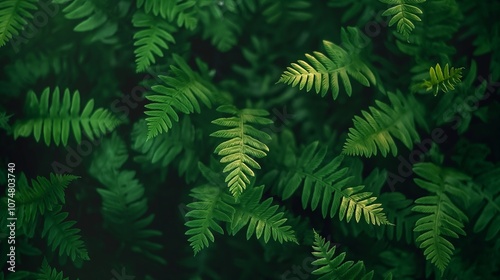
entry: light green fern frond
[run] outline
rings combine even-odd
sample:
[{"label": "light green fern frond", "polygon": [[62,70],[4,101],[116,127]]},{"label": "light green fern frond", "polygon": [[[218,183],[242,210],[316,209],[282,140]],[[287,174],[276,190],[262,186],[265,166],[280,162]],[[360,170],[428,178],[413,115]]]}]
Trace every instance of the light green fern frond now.
[{"label": "light green fern frond", "polygon": [[375,202],[376,198],[371,196],[372,192],[363,192],[364,186],[346,187],[353,178],[350,176],[346,176],[349,168],[339,168],[343,160],[343,156],[339,156],[325,164],[323,163],[327,150],[325,146],[318,148],[319,142],[315,141],[304,148],[300,156],[290,155],[286,163],[288,171],[282,173],[279,187],[284,200],[290,198],[298,189],[302,184],[302,205],[304,209],[310,204],[311,209],[314,210],[321,204],[321,209],[323,217],[329,216],[334,217],[337,212],[341,221],[345,218],[348,223],[354,217],[357,223],[363,218],[369,224],[377,225],[390,224],[380,204]]},{"label": "light green fern frond", "polygon": [[158,76],[162,84],[152,86],[152,90],[157,94],[145,96],[153,103],[145,105],[146,110],[145,113],[148,117],[146,119],[148,126],[148,139],[155,137],[159,134],[164,132],[168,132],[174,122],[179,122],[178,111],[186,114],[190,114],[195,112],[200,113],[200,101],[210,109],[215,100],[215,87],[208,81],[201,77],[198,73],[194,72],[182,58],[175,54],[173,58],[177,66],[171,64],[170,68],[172,72],[170,76]]},{"label": "light green fern frond", "polygon": [[466,235],[463,222],[468,220],[467,216],[454,203],[451,198],[465,200],[467,196],[463,182],[471,179],[467,176],[454,170],[442,168],[431,163],[418,163],[413,166],[413,171],[423,179],[418,178],[414,179],[415,183],[422,188],[432,193],[432,195],[419,198],[415,201],[415,205],[411,210],[426,215],[416,221],[414,231],[420,233],[416,240],[424,251],[427,260],[431,261],[437,268],[443,272],[449,263],[454,250],[454,246],[446,237],[459,238],[458,234]]},{"label": "light green fern frond", "polygon": [[385,157],[391,152],[393,156],[397,156],[397,147],[394,138],[399,139],[408,149],[412,149],[414,142],[421,141],[416,129],[416,122],[422,126],[427,126],[423,120],[424,108],[413,96],[404,97],[399,91],[396,94],[388,93],[389,100],[391,101],[392,107],[378,100],[374,101],[379,108],[369,107],[370,112],[362,111],[363,118],[359,116],[355,116],[353,120],[355,126],[349,129],[348,136],[343,148],[343,153],[349,155],[359,155],[367,157],[375,156],[379,152]]},{"label": "light green fern frond", "polygon": [[430,80],[426,80],[421,83],[418,86],[426,90],[427,92],[432,91],[435,97],[440,90],[445,93],[446,93],[455,89],[455,86],[461,82],[462,75],[462,71],[464,67],[457,68],[451,67],[451,69],[447,63],[443,70],[438,62],[434,68],[430,66],[429,72]]},{"label": "light green fern frond", "polygon": [[388,4],[394,6],[387,9],[381,16],[393,16],[389,22],[389,27],[397,23],[397,32],[403,35],[407,40],[415,27],[414,22],[421,21],[421,17],[417,16],[423,14],[422,10],[413,4],[423,3],[427,0],[379,0],[380,2]]},{"label": "light green fern frond", "polygon": [[136,60],[136,72],[143,72],[152,64],[156,63],[155,55],[159,57],[163,57],[163,50],[168,50],[169,48],[168,43],[175,43],[175,38],[170,34],[176,30],[176,28],[164,20],[158,17],[140,12],[136,12],[133,17],[132,20],[134,27],[143,29],[135,33],[133,37],[134,41]]},{"label": "light green fern frond", "polygon": [[189,220],[184,224],[189,228],[185,234],[190,236],[188,240],[194,251],[195,255],[204,248],[208,247],[210,242],[214,242],[215,238],[212,231],[214,231],[224,235],[224,231],[218,223],[221,222],[230,222],[234,211],[234,208],[228,204],[234,199],[230,195],[226,194],[222,188],[210,184],[206,184],[192,189],[190,196],[194,198],[194,202],[188,204],[187,207],[191,209],[185,216]]},{"label": "light green fern frond", "polygon": [[3,0],[0,4],[0,47],[4,46],[12,37],[18,35],[20,31],[27,22],[26,20],[33,18],[32,12],[37,9],[36,0]]},{"label": "light green fern frond", "polygon": [[355,263],[352,261],[344,261],[346,255],[345,251],[339,255],[334,257],[336,249],[336,245],[330,248],[330,240],[328,242],[315,231],[314,232],[314,242],[312,247],[313,249],[312,255],[317,259],[312,262],[313,266],[319,267],[313,271],[311,274],[321,276],[317,280],[368,280],[373,279],[374,271],[367,272],[363,262],[359,261]]},{"label": "light green fern frond", "polygon": [[70,257],[75,262],[80,262],[84,260],[90,260],[88,253],[83,240],[81,240],[80,229],[74,228],[72,227],[77,223],[74,221],[65,221],[69,214],[66,212],[61,212],[61,206],[58,206],[44,215],[44,227],[42,233],[42,237],[47,237],[48,245],[51,246],[52,252],[59,248],[59,256],[66,255]]},{"label": "light green fern frond", "polygon": [[67,145],[71,129],[78,144],[81,142],[82,134],[82,129],[86,136],[91,140],[113,130],[121,122],[106,109],[99,108],[94,111],[94,100],[92,99],[86,104],[80,115],[80,95],[78,91],[74,92],[73,96],[70,95],[70,91],[65,89],[61,103],[59,87],[56,87],[50,95],[50,88],[47,88],[43,91],[39,100],[33,91],[28,92],[25,112],[29,118],[14,123],[14,138],[23,137],[27,137],[33,133],[36,141],[39,142],[42,132],[45,144],[49,146],[53,140],[57,147],[62,141],[63,147]]},{"label": "light green fern frond", "polygon": [[218,108],[217,111],[234,115],[233,117],[216,119],[211,123],[221,126],[230,128],[212,133],[210,136],[229,139],[216,147],[214,152],[223,157],[219,162],[227,164],[223,171],[229,173],[226,178],[226,182],[232,195],[236,197],[240,196],[250,182],[249,176],[254,177],[255,175],[252,169],[260,169],[260,165],[252,158],[261,158],[266,156],[269,149],[262,141],[268,141],[272,137],[266,133],[255,128],[253,125],[268,125],[274,123],[269,119],[265,117],[269,115],[268,111],[257,109],[245,109],[239,110],[235,107],[231,105],[223,105]]},{"label": "light green fern frond", "polygon": [[337,45],[331,42],[323,41],[327,56],[319,52],[314,52],[313,55],[305,54],[308,61],[300,60],[296,63],[292,63],[282,75],[278,82],[290,85],[294,87],[298,85],[301,91],[305,86],[308,93],[313,87],[318,95],[320,93],[323,98],[330,88],[334,100],[337,98],[340,90],[339,83],[339,77],[342,82],[348,96],[352,96],[352,85],[349,77],[353,78],[363,85],[368,87],[376,84],[376,78],[371,70],[360,55],[361,46],[366,44],[362,38],[362,34],[357,28],[349,27],[346,29],[342,28],[341,33],[341,44]]},{"label": "light green fern frond", "polygon": [[263,238],[266,244],[272,236],[273,240],[281,242],[294,242],[298,244],[294,231],[290,226],[285,224],[287,220],[284,216],[284,212],[278,211],[278,205],[272,205],[273,199],[269,198],[261,203],[258,203],[262,197],[264,186],[259,187],[255,187],[245,192],[241,197],[240,201],[235,207],[234,215],[231,221],[231,230],[233,235],[240,231],[244,226],[248,225],[246,236],[247,240],[251,238],[251,236],[255,234],[256,238],[259,239]]}]

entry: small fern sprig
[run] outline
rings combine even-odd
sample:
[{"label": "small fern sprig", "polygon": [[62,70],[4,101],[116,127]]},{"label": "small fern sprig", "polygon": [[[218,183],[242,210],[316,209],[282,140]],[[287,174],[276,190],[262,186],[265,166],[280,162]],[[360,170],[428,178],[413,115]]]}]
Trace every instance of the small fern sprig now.
[{"label": "small fern sprig", "polygon": [[252,157],[257,158],[261,158],[266,156],[269,149],[262,141],[269,141],[272,137],[264,132],[254,128],[254,124],[267,125],[274,123],[269,119],[265,117],[269,115],[268,111],[257,109],[246,109],[238,110],[234,105],[221,105],[217,111],[234,115],[233,117],[217,119],[211,122],[220,126],[231,128],[214,132],[209,136],[229,139],[216,147],[214,152],[222,156],[221,163],[228,163],[222,172],[229,172],[225,180],[234,198],[240,196],[250,182],[249,176],[254,177],[255,175],[252,169],[261,169],[260,165]]},{"label": "small fern sprig", "polygon": [[20,31],[27,22],[26,20],[33,18],[32,12],[37,9],[36,0],[4,0],[0,5],[0,47],[4,46],[12,37],[18,35]]},{"label": "small fern sprig", "polygon": [[454,245],[445,238],[448,237],[459,238],[458,234],[466,235],[463,222],[468,220],[467,216],[456,206],[449,196],[463,200],[467,199],[467,194],[463,189],[464,187],[463,182],[471,179],[467,176],[454,170],[442,168],[432,163],[418,163],[413,166],[413,171],[418,175],[424,179],[418,178],[414,179],[415,183],[422,188],[431,192],[432,195],[419,198],[415,201],[415,205],[411,210],[426,215],[416,221],[414,231],[421,233],[415,240],[420,244],[420,248],[424,249],[424,254],[427,260],[431,261],[442,273],[449,263],[454,250]]},{"label": "small fern sprig", "polygon": [[462,70],[466,68],[462,67],[458,68],[451,67],[451,69],[447,63],[443,70],[438,62],[434,68],[430,66],[429,72],[430,80],[426,80],[416,86],[424,89],[428,92],[432,91],[435,97],[440,90],[445,93],[446,93],[455,89],[455,86],[461,83],[462,75]]},{"label": "small fern sprig", "polygon": [[250,189],[243,194],[239,202],[235,207],[234,215],[231,221],[231,230],[233,235],[240,231],[244,226],[248,225],[246,235],[247,241],[253,235],[255,234],[256,238],[261,239],[262,236],[266,244],[272,236],[273,240],[281,242],[294,242],[298,244],[294,231],[290,225],[285,224],[288,220],[282,216],[284,216],[284,212],[278,211],[278,205],[272,205],[273,199],[269,198],[261,203],[259,202],[262,198],[264,186],[261,186]]},{"label": "small fern sprig", "polygon": [[388,4],[393,5],[393,7],[387,9],[381,16],[393,16],[389,22],[389,26],[393,26],[397,22],[397,32],[403,35],[407,40],[409,37],[411,32],[414,30],[415,26],[413,22],[421,21],[421,17],[417,16],[423,14],[422,10],[413,4],[423,3],[427,0],[379,0],[380,2]]},{"label": "small fern sprig", "polygon": [[427,127],[423,120],[424,108],[413,96],[404,97],[399,91],[395,94],[389,92],[388,96],[392,106],[378,100],[374,101],[379,108],[369,107],[370,112],[362,111],[363,118],[357,115],[353,120],[354,127],[349,129],[348,136],[343,148],[343,153],[349,155],[359,155],[367,157],[375,156],[379,151],[384,158],[391,152],[393,156],[397,156],[397,147],[394,138],[398,139],[409,149],[413,148],[413,143],[418,142],[420,138],[416,128],[416,123],[420,124],[420,126]]},{"label": "small fern sprig", "polygon": [[353,261],[348,261],[344,262],[346,255],[345,251],[339,255],[334,257],[336,249],[336,246],[330,247],[330,241],[327,241],[314,230],[314,242],[312,247],[313,249],[312,255],[317,259],[312,262],[313,266],[319,267],[312,272],[313,275],[322,275],[317,280],[355,280],[359,279],[368,280],[372,279],[374,274],[373,270],[365,274],[366,269],[362,260],[355,263]]},{"label": "small fern sprig", "polygon": [[376,78],[371,70],[360,55],[360,49],[361,33],[358,28],[349,27],[346,29],[342,28],[341,33],[341,37],[342,45],[337,45],[328,41],[323,41],[327,56],[320,52],[314,52],[313,55],[305,54],[308,61],[300,60],[296,63],[292,63],[282,75],[277,83],[283,83],[294,87],[298,85],[301,91],[305,86],[307,93],[314,87],[316,93],[324,97],[330,88],[334,100],[337,98],[340,90],[339,81],[339,77],[342,82],[348,96],[352,96],[352,87],[349,76],[353,78],[363,85],[367,87],[371,84],[376,86]]},{"label": "small fern sprig", "polygon": [[162,84],[151,86],[155,94],[145,96],[153,103],[145,105],[146,110],[145,113],[148,117],[146,119],[148,127],[148,139],[155,137],[161,133],[167,132],[172,128],[173,122],[178,122],[179,118],[178,111],[185,114],[200,113],[200,100],[206,107],[210,108],[216,99],[215,94],[216,89],[211,83],[192,70],[183,58],[174,53],[173,58],[176,65],[170,65],[171,73],[169,76],[158,76]]},{"label": "small fern sprig", "polygon": [[52,140],[57,146],[62,142],[63,146],[67,145],[71,129],[77,142],[80,143],[82,138],[82,129],[86,136],[91,140],[115,129],[121,122],[118,118],[113,115],[107,109],[99,108],[94,111],[94,100],[92,99],[88,102],[80,114],[80,94],[76,90],[71,97],[69,89],[66,89],[63,94],[62,103],[60,97],[60,91],[57,86],[51,95],[49,87],[43,91],[39,100],[33,91],[28,92],[25,111],[29,117],[25,120],[17,121],[14,125],[14,138],[16,139],[20,136],[27,137],[33,133],[36,141],[39,142],[42,132],[45,143],[48,147]]}]

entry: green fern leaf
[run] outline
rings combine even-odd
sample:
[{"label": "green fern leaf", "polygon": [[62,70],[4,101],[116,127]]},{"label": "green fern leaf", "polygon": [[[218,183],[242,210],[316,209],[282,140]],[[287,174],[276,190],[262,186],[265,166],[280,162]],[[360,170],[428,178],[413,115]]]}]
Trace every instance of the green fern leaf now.
[{"label": "green fern leaf", "polygon": [[190,236],[188,240],[193,250],[195,255],[203,249],[209,246],[209,242],[214,242],[215,238],[212,232],[213,231],[223,234],[225,232],[217,222],[230,222],[234,213],[234,209],[229,203],[234,199],[229,195],[224,193],[222,189],[211,184],[207,184],[192,189],[190,196],[194,198],[195,202],[190,203],[186,206],[191,209],[185,216],[186,218],[191,219],[184,224],[189,228],[185,234]]},{"label": "green fern leaf", "polygon": [[14,125],[14,138],[23,137],[27,137],[33,133],[36,141],[39,142],[42,132],[45,144],[49,146],[53,140],[57,147],[62,141],[63,147],[67,145],[71,129],[78,144],[81,142],[82,134],[82,128],[87,137],[91,140],[113,130],[121,122],[106,109],[99,108],[94,111],[94,103],[93,98],[88,102],[80,115],[80,94],[76,90],[71,98],[69,89],[64,90],[62,103],[60,99],[60,92],[57,86],[52,94],[50,101],[50,88],[46,88],[43,92],[39,100],[33,91],[28,92],[25,111],[30,117],[21,121],[17,121]]},{"label": "green fern leaf", "polygon": [[262,13],[266,18],[267,23],[275,23],[286,20],[303,21],[309,20],[314,17],[311,12],[306,10],[311,7],[311,3],[309,1],[299,0],[260,0],[260,4],[262,5],[264,9]]},{"label": "green fern leaf", "polygon": [[254,177],[255,175],[252,169],[260,169],[260,165],[252,158],[261,158],[266,156],[269,149],[262,141],[267,141],[271,139],[270,135],[253,127],[254,124],[267,125],[274,123],[269,119],[265,117],[269,115],[268,111],[256,109],[247,109],[239,110],[235,107],[231,105],[223,105],[218,108],[217,111],[234,115],[233,117],[217,119],[211,122],[219,126],[230,127],[230,129],[220,130],[211,134],[210,136],[229,139],[216,147],[214,152],[223,157],[219,162],[227,164],[222,172],[230,172],[225,179],[230,191],[234,197],[240,196],[250,182],[249,177]]},{"label": "green fern leaf", "polygon": [[143,72],[152,64],[156,63],[155,56],[163,57],[163,53],[162,49],[169,50],[168,43],[175,43],[175,38],[170,34],[176,30],[176,28],[160,18],[140,12],[136,12],[131,20],[135,28],[142,28],[142,30],[134,33],[134,45],[136,48],[134,52],[136,55],[136,72]]},{"label": "green fern leaf", "polygon": [[307,93],[314,87],[317,94],[321,93],[323,98],[329,89],[331,89],[334,101],[338,96],[340,88],[339,85],[339,77],[342,82],[349,97],[352,95],[352,87],[349,75],[363,85],[368,87],[376,84],[375,76],[364,60],[360,55],[360,47],[362,36],[358,28],[348,27],[347,30],[342,27],[341,36],[342,43],[340,46],[328,41],[323,41],[327,55],[319,52],[314,52],[314,55],[305,54],[309,62],[300,59],[297,63],[293,63],[282,75],[278,82],[290,85],[294,87],[298,85],[301,91],[305,86]]},{"label": "green fern leaf", "polygon": [[413,4],[423,3],[427,0],[379,0],[380,2],[388,4],[394,6],[387,9],[381,16],[393,16],[389,22],[389,27],[397,23],[397,32],[401,34],[408,39],[415,26],[413,22],[421,21],[421,17],[417,16],[423,14],[422,10]]},{"label": "green fern leaf", "polygon": [[484,189],[477,188],[477,192],[484,198],[485,203],[481,210],[473,228],[474,232],[480,232],[486,229],[486,240],[491,240],[500,235],[500,188],[498,188],[498,183],[500,179],[500,169],[498,167],[485,172],[476,178],[475,181],[479,183]]},{"label": "green fern leaf", "polygon": [[431,261],[442,273],[449,263],[454,250],[454,246],[446,237],[458,238],[458,234],[466,235],[463,222],[468,220],[467,216],[458,208],[450,198],[450,194],[456,198],[463,199],[467,197],[462,182],[471,179],[466,175],[450,169],[445,169],[430,163],[416,163],[413,168],[414,172],[425,180],[418,178],[414,179],[415,183],[419,186],[433,193],[432,195],[420,198],[414,201],[416,205],[411,210],[426,215],[416,221],[414,231],[420,233],[416,240],[420,244],[420,248],[424,249],[424,254],[427,260]]},{"label": "green fern leaf", "polygon": [[311,209],[314,210],[321,204],[321,209],[323,217],[327,216],[329,211],[330,217],[334,217],[337,212],[341,221],[345,218],[348,223],[353,217],[358,223],[362,216],[368,224],[378,225],[385,224],[390,224],[386,217],[381,204],[375,203],[376,197],[372,197],[372,192],[362,192],[365,186],[347,187],[345,186],[353,179],[352,176],[346,176],[348,168],[339,168],[343,160],[343,156],[338,156],[326,164],[322,165],[324,159],[326,155],[327,149],[323,146],[318,149],[319,143],[316,141],[305,147],[300,156],[296,159],[294,154],[287,161],[289,171],[282,173],[279,185],[280,191],[284,199],[290,198],[298,189],[302,184],[302,205],[304,209],[310,204]]},{"label": "green fern leaf", "polygon": [[87,250],[84,243],[79,235],[80,229],[73,228],[73,225],[77,222],[71,221],[65,221],[68,215],[66,212],[60,212],[62,207],[58,206],[51,211],[44,215],[44,227],[42,233],[42,237],[47,236],[48,245],[52,247],[52,251],[59,247],[59,256],[66,255],[70,257],[74,262],[78,262],[82,260],[90,260]]},{"label": "green fern leaf", "polygon": [[37,273],[36,274],[35,279],[40,280],[69,280],[69,278],[68,277],[64,277],[63,272],[58,272],[55,268],[51,268],[48,263],[46,259],[44,259],[44,260],[41,267],[39,272]]},{"label": "green fern leaf", "polygon": [[457,68],[451,67],[451,69],[447,63],[445,66],[443,71],[439,63],[434,67],[436,68],[430,67],[429,73],[430,80],[426,80],[417,86],[426,90],[427,92],[432,91],[435,97],[440,90],[445,93],[446,93],[455,89],[455,86],[461,82],[462,75],[462,71],[464,67]]},{"label": "green fern leaf", "polygon": [[413,143],[421,140],[417,132],[415,122],[425,127],[425,122],[423,121],[424,109],[413,96],[404,97],[399,91],[396,94],[388,93],[388,97],[392,104],[392,107],[377,100],[374,102],[380,108],[370,107],[370,113],[362,111],[363,118],[357,116],[353,119],[354,127],[349,129],[348,137],[343,148],[343,153],[349,155],[359,155],[369,157],[373,155],[377,155],[378,151],[385,157],[391,152],[393,156],[397,156],[397,147],[394,138],[399,139],[408,149],[412,149]]},{"label": "green fern leaf", "polygon": [[38,1],[32,0],[5,0],[0,3],[0,47],[4,46],[12,37],[19,34],[19,32],[27,22],[26,20],[33,18],[32,12],[38,8],[35,4]]},{"label": "green fern leaf", "polygon": [[317,259],[312,262],[313,266],[319,267],[312,272],[313,275],[322,275],[317,280],[368,280],[373,279],[374,271],[372,271],[365,273],[366,269],[363,262],[359,261],[355,263],[352,261],[344,261],[346,255],[345,251],[339,255],[334,257],[336,249],[336,245],[330,248],[330,240],[328,242],[315,231],[314,232],[314,242],[312,247],[313,249],[312,255]]},{"label": "green fern leaf", "polygon": [[38,216],[54,210],[56,206],[65,203],[65,199],[64,192],[70,183],[81,177],[70,175],[56,175],[51,173],[49,179],[39,176],[35,179],[31,180],[31,187],[28,186],[28,181],[25,175],[23,173],[18,179],[18,191],[16,195],[17,209],[17,214],[18,222],[21,226],[21,228],[30,229],[35,229],[35,222]]},{"label": "green fern leaf", "polygon": [[283,217],[285,212],[278,212],[278,205],[272,205],[273,199],[269,198],[261,203],[258,202],[262,197],[264,186],[253,188],[245,192],[241,197],[241,199],[235,207],[234,215],[231,221],[231,231],[233,235],[240,231],[244,226],[248,225],[246,236],[247,240],[251,238],[255,233],[256,239],[263,239],[266,244],[272,236],[273,240],[281,242],[294,242],[298,244],[294,231],[289,225],[285,225],[287,219]]},{"label": "green fern leaf", "polygon": [[145,114],[149,116],[146,119],[148,126],[148,139],[155,137],[159,134],[164,132],[168,132],[174,122],[179,122],[179,117],[177,112],[181,112],[185,114],[190,114],[195,112],[200,113],[200,107],[199,100],[210,109],[215,100],[215,89],[212,84],[193,71],[183,59],[174,53],[173,58],[178,67],[174,65],[170,66],[172,72],[171,76],[158,76],[164,85],[156,85],[152,86],[152,90],[158,94],[145,96],[153,103],[145,105],[146,109]]}]

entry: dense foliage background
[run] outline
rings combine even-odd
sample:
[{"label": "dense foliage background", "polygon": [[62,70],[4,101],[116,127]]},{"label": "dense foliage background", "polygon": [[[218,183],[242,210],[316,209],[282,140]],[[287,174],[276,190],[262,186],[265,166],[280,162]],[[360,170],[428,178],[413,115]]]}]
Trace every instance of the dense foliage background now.
[{"label": "dense foliage background", "polygon": [[[500,151],[499,147],[500,25],[497,20],[500,4],[492,1],[433,0],[325,1],[285,0],[90,0],[1,0],[0,5],[0,83],[1,185],[6,186],[0,206],[1,279],[346,279],[500,279]],[[8,270],[11,250],[9,222],[15,215],[15,274]]]}]

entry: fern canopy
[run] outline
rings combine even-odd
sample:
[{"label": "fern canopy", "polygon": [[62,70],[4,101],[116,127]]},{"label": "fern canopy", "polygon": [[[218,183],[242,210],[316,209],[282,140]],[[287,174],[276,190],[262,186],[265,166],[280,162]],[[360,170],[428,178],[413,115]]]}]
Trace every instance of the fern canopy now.
[{"label": "fern canopy", "polygon": [[416,129],[416,122],[425,128],[425,122],[423,121],[424,109],[413,96],[405,97],[399,92],[395,94],[387,93],[392,105],[392,107],[378,100],[374,101],[379,108],[369,107],[370,112],[362,111],[363,118],[358,116],[353,119],[354,127],[349,129],[348,136],[343,148],[343,153],[349,155],[359,155],[367,157],[375,156],[379,152],[385,157],[390,153],[394,156],[397,156],[397,147],[394,138],[399,139],[408,149],[412,149],[414,142],[420,141],[419,135]]},{"label": "fern canopy", "polygon": [[15,36],[19,34],[19,32],[27,22],[26,19],[32,19],[33,17],[30,10],[36,10],[37,6],[34,4],[38,1],[34,0],[3,0],[0,4],[0,47],[4,46],[7,42]]},{"label": "fern canopy", "polygon": [[14,125],[14,137],[27,137],[33,133],[36,141],[39,142],[43,131],[44,143],[49,146],[53,140],[57,147],[62,141],[63,146],[67,145],[71,129],[77,142],[80,143],[82,138],[82,129],[86,136],[91,140],[113,130],[121,122],[106,109],[99,108],[94,111],[94,100],[92,99],[85,105],[84,109],[80,112],[81,105],[79,92],[75,91],[72,96],[67,88],[64,92],[62,102],[60,98],[60,91],[57,86],[51,94],[49,87],[42,92],[40,100],[33,91],[28,92],[25,111],[28,116],[26,120],[17,121]]},{"label": "fern canopy", "polygon": [[426,80],[416,86],[424,89],[428,92],[432,92],[436,96],[439,91],[446,93],[455,89],[455,86],[461,82],[462,76],[462,71],[464,67],[457,68],[451,67],[451,69],[447,63],[443,70],[438,62],[434,68],[430,66],[429,72],[430,80]]},{"label": "fern canopy", "polygon": [[159,134],[164,132],[168,132],[174,123],[179,121],[178,111],[185,114],[200,113],[200,100],[206,107],[210,108],[215,101],[215,88],[208,82],[190,68],[184,59],[177,55],[173,55],[173,59],[177,66],[173,65],[170,66],[171,72],[171,76],[157,76],[163,84],[151,86],[155,94],[146,96],[152,103],[145,105],[146,109],[145,113],[148,117],[146,119],[148,126],[148,139],[155,137]]},{"label": "fern canopy", "polygon": [[407,39],[409,38],[410,34],[415,28],[414,22],[421,21],[421,17],[417,16],[423,14],[422,10],[413,4],[423,3],[427,0],[378,0],[384,3],[391,5],[393,5],[393,7],[387,9],[381,16],[393,16],[389,22],[389,26],[392,26],[397,23],[397,32],[403,35]]},{"label": "fern canopy", "polygon": [[335,256],[336,247],[334,246],[330,247],[330,240],[328,242],[315,231],[314,232],[314,242],[312,247],[314,251],[312,253],[316,259],[312,263],[313,266],[319,267],[312,272],[313,275],[322,275],[317,280],[359,280],[357,279],[368,280],[373,279],[374,271],[367,272],[363,262],[359,261],[355,263],[352,261],[344,261],[347,253],[344,252],[337,256]]},{"label": "fern canopy", "polygon": [[334,100],[337,98],[340,90],[339,81],[339,77],[342,82],[348,96],[352,96],[352,85],[349,77],[353,78],[363,85],[368,87],[376,84],[376,80],[372,71],[364,61],[365,61],[360,55],[361,47],[367,44],[362,40],[367,40],[357,28],[349,27],[346,29],[342,28],[341,33],[341,39],[342,43],[338,45],[328,41],[322,41],[327,55],[320,52],[314,52],[313,55],[305,54],[308,61],[300,60],[296,63],[292,63],[281,76],[278,82],[290,85],[294,87],[298,85],[301,91],[305,86],[307,92],[314,88],[315,92],[324,97],[330,88]]},{"label": "fern canopy", "polygon": [[454,170],[442,168],[432,163],[418,163],[413,166],[413,171],[422,178],[416,178],[415,183],[422,188],[432,193],[432,195],[419,198],[415,201],[416,206],[412,207],[412,211],[426,215],[415,222],[414,231],[420,233],[416,240],[420,244],[420,248],[424,249],[424,255],[439,269],[443,272],[449,263],[454,250],[454,246],[446,237],[458,238],[458,234],[465,235],[464,226],[463,222],[468,220],[467,216],[456,206],[451,197],[464,200],[467,196],[463,182],[471,179],[467,176]]},{"label": "fern canopy", "polygon": [[214,132],[210,136],[229,139],[216,147],[214,152],[222,156],[221,163],[228,163],[222,172],[229,172],[226,178],[226,182],[231,193],[236,197],[240,196],[250,182],[249,176],[254,178],[255,174],[252,169],[261,169],[260,165],[252,158],[261,158],[266,156],[269,149],[263,142],[271,140],[271,136],[264,132],[254,128],[254,125],[268,125],[274,123],[269,119],[265,117],[269,115],[267,111],[259,109],[245,109],[239,110],[235,107],[231,105],[223,105],[218,108],[217,111],[234,115],[233,117],[217,119],[211,122],[220,126],[231,128]]}]

